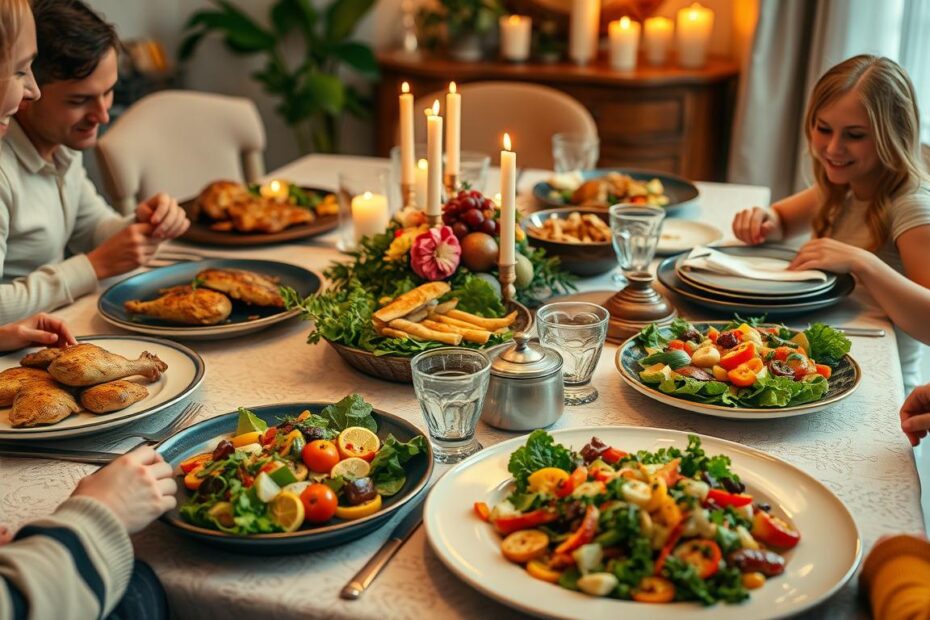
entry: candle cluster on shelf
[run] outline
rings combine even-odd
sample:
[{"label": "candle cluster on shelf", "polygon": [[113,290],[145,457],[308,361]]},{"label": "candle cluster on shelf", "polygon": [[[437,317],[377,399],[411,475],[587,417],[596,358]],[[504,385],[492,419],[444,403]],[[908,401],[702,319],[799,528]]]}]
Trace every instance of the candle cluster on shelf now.
[{"label": "candle cluster on shelf", "polygon": [[531,17],[516,15],[502,16],[499,20],[500,34],[500,52],[503,59],[513,62],[524,62],[530,57],[532,22]]}]

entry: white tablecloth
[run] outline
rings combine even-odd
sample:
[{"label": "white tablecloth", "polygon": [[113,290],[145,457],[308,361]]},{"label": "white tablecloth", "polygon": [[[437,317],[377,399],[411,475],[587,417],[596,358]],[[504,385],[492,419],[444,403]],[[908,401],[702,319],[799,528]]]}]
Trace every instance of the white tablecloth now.
[{"label": "white tablecloth", "polygon": [[[656,403],[625,386],[614,367],[615,346],[607,344],[593,379],[601,397],[590,405],[568,408],[554,428],[624,424],[694,431],[741,442],[787,460],[819,479],[843,500],[857,519],[866,551],[881,534],[922,530],[918,482],[911,450],[900,430],[897,411],[903,397],[896,345],[890,324],[867,301],[855,296],[837,307],[812,317],[833,323],[886,328],[885,338],[853,338],[852,353],[865,370],[861,387],[853,396],[825,412],[789,419],[740,423],[692,414]],[[188,541],[159,521],[134,538],[138,555],[153,566],[168,590],[173,613],[179,617],[343,618],[512,617],[517,614],[458,582],[430,550],[422,528],[415,533],[363,598],[353,603],[340,600],[337,592],[386,539],[393,524],[357,542],[311,554],[275,557],[251,557],[220,552]],[[201,419],[248,406],[283,402],[336,400],[357,391],[376,406],[425,427],[411,387],[379,381],[353,371],[325,344],[310,346],[305,343],[308,325],[295,320],[252,335],[219,342],[187,342],[206,360],[206,380],[193,398],[205,404]],[[52,461],[0,458],[0,519],[16,527],[55,508],[92,467]],[[754,204],[767,205],[770,193],[764,188],[700,182],[701,204],[687,215],[728,229],[734,211]],[[297,244],[251,249],[196,248],[204,254],[276,259],[320,271],[338,255],[326,238]],[[383,160],[351,157],[309,156],[273,173],[297,182],[335,188],[339,170],[386,166]],[[96,296],[89,296],[57,312],[81,335],[117,332],[96,314]],[[855,599],[856,584],[852,582],[813,615],[832,618],[864,616],[866,611]],[[478,435],[485,446],[514,435],[481,425]],[[610,289],[609,275],[581,283],[584,290]],[[176,409],[138,424],[143,428],[158,428]],[[521,190],[528,190],[541,175],[528,171],[520,181]],[[684,317],[708,317],[693,307],[679,305]],[[86,448],[115,448],[83,440]],[[493,170],[487,187],[495,187],[497,177]]]}]

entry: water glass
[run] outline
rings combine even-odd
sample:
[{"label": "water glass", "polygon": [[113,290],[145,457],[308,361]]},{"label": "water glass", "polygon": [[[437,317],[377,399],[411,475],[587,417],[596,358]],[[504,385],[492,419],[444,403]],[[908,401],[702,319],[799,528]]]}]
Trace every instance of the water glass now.
[{"label": "water glass", "polygon": [[662,208],[620,204],[609,207],[609,213],[613,244],[620,268],[624,273],[641,272],[648,273],[650,264],[654,256],[661,233],[665,212]]},{"label": "water glass", "polygon": [[447,347],[427,351],[415,356],[411,361],[414,389],[427,425],[436,461],[444,463],[455,463],[480,450],[481,446],[477,441],[476,430],[489,382],[491,362],[485,354],[478,350],[456,347]]},{"label": "water glass", "polygon": [[459,185],[458,189],[462,189],[467,185],[469,189],[476,190],[484,194],[486,189],[488,172],[490,165],[490,156],[480,152],[472,151],[460,151],[460,162]]},{"label": "water glass", "polygon": [[552,151],[555,173],[581,172],[595,168],[599,157],[599,140],[597,136],[578,133],[557,133],[552,136]]},{"label": "water glass", "polygon": [[363,169],[350,172],[340,172],[338,176],[339,230],[336,246],[341,251],[348,252],[356,250],[359,246],[358,242],[363,236],[368,237],[382,233],[386,230],[393,212],[390,205],[387,183],[388,176],[387,171],[380,169]]},{"label": "water glass", "polygon": [[584,302],[558,302],[542,306],[537,312],[536,319],[537,328],[541,342],[559,351],[564,358],[563,379],[565,390],[565,405],[578,405],[592,402],[598,398],[598,391],[590,382],[604,345],[610,316],[608,311],[600,305]]}]

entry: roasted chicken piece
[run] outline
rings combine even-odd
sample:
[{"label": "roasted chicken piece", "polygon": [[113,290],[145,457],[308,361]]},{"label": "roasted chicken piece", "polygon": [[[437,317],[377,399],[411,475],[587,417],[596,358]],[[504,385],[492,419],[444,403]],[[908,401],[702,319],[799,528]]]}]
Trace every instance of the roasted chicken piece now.
[{"label": "roasted chicken piece", "polygon": [[253,272],[244,270],[211,268],[203,270],[197,274],[196,278],[200,286],[219,291],[247,304],[259,306],[284,307],[284,300],[279,290],[279,285],[277,279]]},{"label": "roasted chicken piece", "polygon": [[80,408],[69,391],[56,383],[47,371],[35,368],[17,367],[0,372],[0,406],[13,406],[9,416],[12,427],[33,426],[39,424],[53,424],[80,410]]},{"label": "roasted chicken piece", "polygon": [[228,297],[215,291],[204,288],[187,286],[181,286],[164,290],[162,296],[150,301],[132,300],[123,303],[127,312],[184,324],[197,325],[215,325],[227,319],[232,311],[232,304]]},{"label": "roasted chicken piece", "polygon": [[99,414],[121,410],[147,397],[149,393],[148,389],[144,386],[131,381],[120,379],[91,387],[82,391],[80,395],[81,405],[90,412]]},{"label": "roasted chicken piece", "polygon": [[221,180],[210,183],[197,198],[197,207],[212,220],[224,220],[228,219],[227,211],[232,205],[250,201],[252,197],[246,186],[238,182],[226,180]]},{"label": "roasted chicken piece", "polygon": [[79,387],[95,385],[139,374],[150,381],[157,381],[168,366],[156,356],[144,351],[137,360],[130,360],[120,355],[107,351],[96,345],[87,342],[68,348],[52,362],[48,369],[49,374],[58,381],[66,385]]},{"label": "roasted chicken piece", "polygon": [[51,380],[49,373],[43,369],[19,367],[13,367],[0,372],[0,407],[10,406],[13,402],[17,394],[25,383],[35,381],[46,381]]},{"label": "roasted chicken piece", "polygon": [[50,347],[33,353],[28,354],[21,359],[20,363],[22,366],[35,368],[46,369],[54,359],[56,359],[64,349],[60,347]]},{"label": "roasted chicken piece", "polygon": [[278,203],[271,199],[260,197],[253,197],[250,201],[231,204],[227,210],[228,219],[232,221],[234,229],[241,232],[277,233],[293,225],[310,223],[314,221],[315,217],[311,210],[288,204]]}]

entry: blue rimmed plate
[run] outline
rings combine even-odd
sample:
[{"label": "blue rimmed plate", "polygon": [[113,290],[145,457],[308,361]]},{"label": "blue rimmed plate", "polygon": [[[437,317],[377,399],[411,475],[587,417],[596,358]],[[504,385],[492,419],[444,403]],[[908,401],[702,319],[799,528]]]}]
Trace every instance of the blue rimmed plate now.
[{"label": "blue rimmed plate", "polygon": [[221,339],[251,333],[296,316],[300,310],[287,310],[279,308],[250,306],[233,300],[233,311],[227,321],[218,325],[204,326],[181,325],[160,319],[129,315],[124,308],[124,302],[131,300],[151,300],[159,296],[159,291],[178,285],[189,284],[200,270],[211,268],[226,268],[246,270],[277,278],[280,285],[294,288],[303,298],[319,290],[321,283],[319,276],[308,270],[291,264],[274,261],[246,259],[208,259],[199,261],[185,262],[144,272],[130,277],[112,286],[103,293],[98,302],[98,310],[106,321],[124,329],[145,334],[175,338],[202,339]]},{"label": "blue rimmed plate", "polygon": [[[205,368],[203,359],[195,352],[180,344],[159,338],[125,335],[89,336],[77,338],[79,342],[96,344],[102,348],[130,359],[137,359],[143,351],[147,351],[154,354],[167,364],[168,368],[156,382],[144,384],[149,393],[147,397],[123,410],[104,414],[95,414],[85,411],[72,415],[53,425],[24,428],[13,428],[9,422],[9,408],[0,407],[0,439],[60,439],[92,434],[124,425],[152,415],[181,401],[192,393],[203,381]],[[17,366],[24,355],[40,349],[30,348],[0,357],[0,371]]]},{"label": "blue rimmed plate", "polygon": [[[425,489],[433,468],[433,452],[429,447],[426,452],[413,458],[405,464],[407,479],[400,493],[384,498],[382,509],[367,517],[351,521],[333,520],[328,524],[320,526],[307,526],[290,533],[259,534],[239,536],[193,525],[180,516],[179,508],[191,498],[190,492],[181,484],[177,493],[178,507],[163,515],[162,519],[183,534],[201,542],[233,551],[256,555],[268,555],[301,553],[354,541],[382,526],[404,505],[409,502]],[[176,472],[182,461],[194,455],[213,450],[219,438],[235,433],[239,412],[231,412],[201,422],[183,430],[164,441],[157,449]],[[383,440],[390,434],[404,443],[424,434],[413,425],[400,417],[375,409],[372,413],[378,426],[377,435]],[[284,417],[297,415],[306,409],[317,414],[330,403],[289,403],[248,408],[270,426],[278,424]]]},{"label": "blue rimmed plate", "polygon": [[[611,172],[625,174],[637,180],[647,182],[657,177],[663,185],[665,194],[670,198],[669,204],[662,207],[670,214],[691,205],[696,205],[699,197],[699,190],[693,183],[679,176],[669,173],[655,170],[628,168],[617,168],[613,169],[596,169],[583,172],[582,175],[585,181],[590,180],[604,176]],[[592,206],[590,205],[574,205],[563,197],[548,181],[543,181],[536,184],[533,188],[533,196],[540,203],[549,207]]]}]

